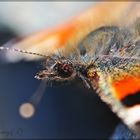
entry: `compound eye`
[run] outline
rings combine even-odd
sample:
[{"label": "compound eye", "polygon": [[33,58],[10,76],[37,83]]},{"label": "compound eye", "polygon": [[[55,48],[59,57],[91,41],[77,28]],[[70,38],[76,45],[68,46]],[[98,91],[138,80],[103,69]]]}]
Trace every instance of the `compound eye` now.
[{"label": "compound eye", "polygon": [[64,71],[64,72],[71,73],[73,72],[72,66],[68,64],[64,64],[62,68]]},{"label": "compound eye", "polygon": [[58,69],[57,70],[60,76],[64,77],[68,77],[71,76],[72,72],[73,74],[73,68],[71,64],[64,63],[62,64],[58,64]]}]

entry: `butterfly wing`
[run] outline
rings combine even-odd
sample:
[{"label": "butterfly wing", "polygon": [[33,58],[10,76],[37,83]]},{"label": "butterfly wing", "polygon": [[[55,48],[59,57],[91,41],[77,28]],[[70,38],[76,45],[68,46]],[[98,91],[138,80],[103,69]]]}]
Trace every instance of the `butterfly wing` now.
[{"label": "butterfly wing", "polygon": [[[73,18],[63,24],[57,25],[54,29],[54,27],[49,29],[47,28],[41,31],[28,36],[24,38],[20,41],[14,44],[9,45],[14,47],[12,48],[18,48],[23,49],[27,51],[30,51],[38,53],[47,54],[45,55],[51,54],[55,52],[59,49],[63,48],[67,50],[68,53],[71,48],[76,48],[80,41],[89,33],[93,30],[94,30],[102,26],[113,25],[117,25],[121,24],[125,25],[130,23],[131,22],[135,19],[136,15],[135,13],[139,14],[139,9],[140,5],[139,3],[127,2],[105,2],[99,3],[98,2],[94,5],[93,5],[88,9],[82,12]],[[7,52],[7,60],[8,58],[10,62],[12,60],[14,61],[20,59],[20,56],[13,58],[14,54],[10,54],[10,52]],[[28,60],[32,59],[34,60],[39,58],[35,56],[31,56],[27,55],[26,58]]]},{"label": "butterfly wing", "polygon": [[98,85],[98,93],[102,100],[108,104],[111,108],[125,123],[126,124],[132,129],[133,129],[140,134],[140,125],[138,125],[140,121],[140,60],[136,58],[131,58],[111,57],[102,57],[100,60],[100,64],[98,64],[98,74],[99,78]]}]

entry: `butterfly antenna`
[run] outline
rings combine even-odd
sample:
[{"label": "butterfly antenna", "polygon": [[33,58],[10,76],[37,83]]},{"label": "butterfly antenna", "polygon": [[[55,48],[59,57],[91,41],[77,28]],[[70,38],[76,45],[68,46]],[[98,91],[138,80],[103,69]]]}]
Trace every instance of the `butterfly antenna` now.
[{"label": "butterfly antenna", "polygon": [[34,55],[42,57],[48,58],[49,56],[43,54],[37,53],[32,52],[28,51],[15,48],[10,48],[1,46],[0,49],[0,50],[13,51],[22,53]]}]

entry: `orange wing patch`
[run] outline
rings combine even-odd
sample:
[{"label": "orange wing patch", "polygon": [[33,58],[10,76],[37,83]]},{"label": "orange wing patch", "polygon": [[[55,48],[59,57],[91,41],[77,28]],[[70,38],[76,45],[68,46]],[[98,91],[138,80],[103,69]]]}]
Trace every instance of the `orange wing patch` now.
[{"label": "orange wing patch", "polygon": [[113,89],[114,87],[115,93],[117,98],[121,100],[128,96],[129,95],[135,94],[135,93],[140,91],[140,76],[136,77],[132,76],[127,76],[123,78],[123,79],[116,82],[113,82],[112,85]]}]

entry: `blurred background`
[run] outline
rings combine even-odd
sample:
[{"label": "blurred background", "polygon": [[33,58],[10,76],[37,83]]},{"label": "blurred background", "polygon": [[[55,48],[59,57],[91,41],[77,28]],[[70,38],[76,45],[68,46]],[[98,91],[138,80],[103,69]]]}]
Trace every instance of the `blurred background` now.
[{"label": "blurred background", "polygon": [[14,2],[0,2],[0,19],[1,17],[0,23],[1,27],[5,26],[9,28],[14,31],[17,35],[22,36],[24,36],[34,32],[40,31],[40,30],[56,26],[58,24],[62,23],[67,20],[76,15],[87,8],[92,6],[95,2],[58,2],[32,2],[16,2],[12,1]]},{"label": "blurred background", "polygon": [[[88,91],[80,81],[74,81],[67,85],[63,86],[47,87],[44,94],[42,99],[36,108],[35,114],[30,118],[27,119],[22,117],[19,113],[19,108],[22,104],[30,101],[30,99],[37,89],[41,81],[34,79],[35,74],[42,68],[41,63],[43,61],[22,61],[14,63],[11,63],[5,59],[3,50],[0,53],[0,138],[2,139],[11,138],[15,139],[16,138],[108,138],[112,135],[114,131],[116,126],[120,121],[110,110],[104,103],[100,101],[99,97],[94,92]],[[96,2],[82,2],[77,2],[0,2],[0,43],[1,45],[12,39],[16,37],[22,37],[41,30],[46,29],[52,28],[68,20],[83,11],[96,4]]]}]

